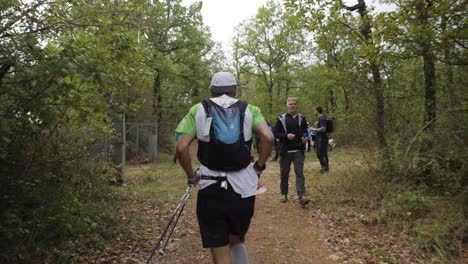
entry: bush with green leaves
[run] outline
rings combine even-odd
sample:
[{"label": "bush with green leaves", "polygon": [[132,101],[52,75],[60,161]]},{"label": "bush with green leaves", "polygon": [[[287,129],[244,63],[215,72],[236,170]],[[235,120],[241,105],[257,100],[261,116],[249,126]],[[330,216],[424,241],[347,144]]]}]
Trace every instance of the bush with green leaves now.
[{"label": "bush with green leaves", "polygon": [[[165,107],[188,107],[190,94],[179,90],[207,87],[208,65],[201,54],[208,53],[211,43],[201,21],[199,4],[184,8],[179,1],[162,2],[136,1],[78,1],[2,1],[0,5],[0,113],[0,251],[0,262],[8,263],[28,260],[80,235],[106,237],[110,231],[113,192],[110,187],[115,180],[115,168],[95,145],[105,138],[114,138],[116,132],[112,123],[123,114],[136,121],[154,120],[156,110],[152,109],[157,98],[174,96]],[[171,89],[171,93],[155,91],[154,84],[158,76],[163,85],[161,89]],[[172,123],[179,111],[171,111]],[[170,132],[161,129],[163,137]],[[167,73],[163,78],[159,73]]]},{"label": "bush with green leaves", "polygon": [[417,191],[406,191],[399,193],[395,194],[383,199],[380,214],[380,218],[382,222],[391,221],[406,221],[418,219],[423,217],[430,213],[432,203],[432,199],[421,192]]}]

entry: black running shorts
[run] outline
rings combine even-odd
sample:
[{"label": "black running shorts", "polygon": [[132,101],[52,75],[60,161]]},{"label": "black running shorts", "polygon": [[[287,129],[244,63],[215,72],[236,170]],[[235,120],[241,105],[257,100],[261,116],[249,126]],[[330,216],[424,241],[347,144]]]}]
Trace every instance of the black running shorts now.
[{"label": "black running shorts", "polygon": [[255,201],[255,196],[243,198],[233,190],[231,185],[228,182],[228,189],[220,188],[220,181],[203,189],[198,192],[197,207],[197,216],[199,224],[203,247],[208,248],[222,247],[229,244],[229,238],[230,234],[240,236],[242,242],[244,241],[245,235],[249,228],[251,219],[254,213]]}]

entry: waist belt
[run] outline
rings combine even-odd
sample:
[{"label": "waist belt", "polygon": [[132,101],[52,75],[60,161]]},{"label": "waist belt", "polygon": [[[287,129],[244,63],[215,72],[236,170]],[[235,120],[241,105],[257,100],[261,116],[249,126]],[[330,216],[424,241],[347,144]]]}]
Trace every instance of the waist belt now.
[{"label": "waist belt", "polygon": [[227,177],[224,177],[212,176],[203,175],[199,178],[206,180],[222,181],[226,181],[227,179]]},{"label": "waist belt", "polygon": [[225,189],[226,190],[228,189],[227,178],[228,177],[218,176],[211,176],[203,175],[199,178],[206,180],[213,180],[221,183],[220,187]]}]

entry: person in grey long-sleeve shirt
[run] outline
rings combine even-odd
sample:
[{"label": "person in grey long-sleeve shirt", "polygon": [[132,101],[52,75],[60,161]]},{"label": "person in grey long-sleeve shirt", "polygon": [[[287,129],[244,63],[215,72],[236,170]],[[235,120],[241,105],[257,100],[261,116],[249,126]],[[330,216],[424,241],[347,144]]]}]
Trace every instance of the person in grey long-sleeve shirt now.
[{"label": "person in grey long-sleeve shirt", "polygon": [[315,127],[311,128],[311,130],[316,132],[316,150],[317,158],[319,159],[321,167],[320,173],[323,174],[328,173],[329,169],[328,150],[328,137],[326,125],[326,117],[323,113],[323,109],[321,106],[317,106],[315,110],[315,116],[317,117],[317,121]]}]

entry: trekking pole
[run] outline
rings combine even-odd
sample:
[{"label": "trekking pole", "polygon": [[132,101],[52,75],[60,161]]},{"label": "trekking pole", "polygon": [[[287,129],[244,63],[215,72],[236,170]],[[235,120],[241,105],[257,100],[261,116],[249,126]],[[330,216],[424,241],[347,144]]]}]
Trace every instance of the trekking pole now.
[{"label": "trekking pole", "polygon": [[170,239],[171,238],[176,226],[181,215],[183,211],[188,200],[187,198],[183,203],[180,209],[178,214],[175,219],[175,221],[170,232],[167,237],[161,250],[164,252],[167,245]]},{"label": "trekking pole", "polygon": [[[166,226],[154,247],[153,250],[146,263],[149,264],[154,256],[155,252],[156,252],[160,245],[175,217],[178,215],[177,220],[178,222],[178,219],[185,206],[186,202],[188,199],[191,191],[194,185],[190,185],[186,190],[182,198],[179,202],[169,222]],[[173,230],[175,229],[175,225],[174,225],[170,234],[172,235]],[[169,237],[166,239],[170,239],[170,235]],[[166,241],[165,246],[167,243]]]}]

